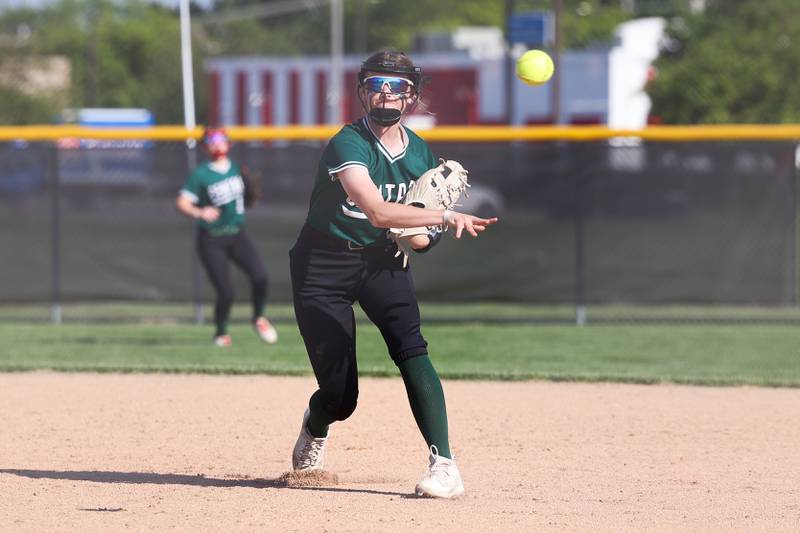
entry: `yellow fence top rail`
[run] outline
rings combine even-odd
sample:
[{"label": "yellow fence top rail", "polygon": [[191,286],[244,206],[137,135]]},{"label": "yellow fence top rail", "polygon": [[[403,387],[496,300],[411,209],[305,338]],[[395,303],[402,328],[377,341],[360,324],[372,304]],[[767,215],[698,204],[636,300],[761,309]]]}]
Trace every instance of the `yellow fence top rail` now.
[{"label": "yellow fence top rail", "polygon": [[[654,126],[639,130],[616,130],[601,126],[527,126],[519,127],[497,126],[442,126],[416,132],[428,141],[475,142],[533,141],[551,141],[560,140],[582,142],[605,140],[615,138],[636,138],[648,141],[667,141],[674,142],[756,140],[800,140],[800,125],[714,125],[710,126]],[[192,138],[197,139],[201,137],[203,129],[199,127],[191,130],[180,126],[156,126],[148,128],[94,128],[65,125],[37,125],[33,126],[0,126],[0,141],[51,141],[68,138],[97,139],[137,139],[157,141],[181,141]],[[339,130],[340,126],[307,126],[251,127],[236,126],[226,128],[233,141],[303,140],[327,140]]]}]

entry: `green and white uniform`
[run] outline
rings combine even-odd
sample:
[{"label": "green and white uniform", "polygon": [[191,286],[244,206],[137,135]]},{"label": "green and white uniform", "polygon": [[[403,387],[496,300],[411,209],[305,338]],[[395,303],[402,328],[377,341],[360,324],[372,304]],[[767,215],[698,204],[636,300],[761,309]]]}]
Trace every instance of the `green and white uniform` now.
[{"label": "green and white uniform", "polygon": [[375,244],[384,244],[387,239],[386,230],[372,226],[365,215],[349,198],[337,178],[337,172],[356,166],[364,166],[386,202],[396,202],[403,197],[413,182],[426,171],[436,166],[437,162],[428,145],[410,129],[403,127],[404,149],[398,154],[392,155],[372,131],[366,118],[344,127],[333,137],[324,151],[319,164],[307,219],[308,224],[319,231],[350,241],[360,246],[369,246]]},{"label": "green and white uniform", "polygon": [[231,235],[239,232],[245,217],[245,205],[244,201],[245,185],[239,166],[232,162],[229,168],[225,173],[214,170],[209,163],[199,164],[191,174],[180,192],[199,207],[214,206],[220,210],[220,216],[215,222],[210,223],[200,219],[196,220],[199,226],[208,230],[211,235]]},{"label": "green and white uniform", "polygon": [[328,424],[348,418],[356,408],[358,393],[358,376],[356,356],[356,325],[352,305],[356,302],[381,332],[390,356],[400,369],[413,411],[427,444],[435,446],[446,457],[450,457],[445,403],[439,379],[428,357],[427,343],[420,330],[421,321],[411,270],[397,254],[397,246],[387,238],[385,229],[373,227],[363,212],[349,200],[337,176],[337,172],[356,166],[365,167],[385,201],[397,202],[421,174],[438,164],[426,142],[401,125],[405,148],[393,157],[372,131],[366,118],[342,128],[324,150],[318,169],[307,219],[290,254],[290,266],[295,314],[319,388],[310,398],[307,428],[314,437],[326,437]]},{"label": "green and white uniform", "polygon": [[229,266],[231,262],[241,269],[250,280],[253,309],[253,321],[262,316],[266,304],[268,281],[266,271],[255,246],[244,230],[245,210],[245,183],[239,166],[231,161],[228,169],[223,172],[214,168],[210,162],[199,165],[190,175],[180,192],[181,196],[188,198],[198,207],[215,206],[220,212],[218,219],[210,223],[200,218],[196,220],[199,228],[196,234],[196,244],[198,255],[216,294],[214,313],[216,336],[227,335],[228,321],[234,298],[234,289]]}]

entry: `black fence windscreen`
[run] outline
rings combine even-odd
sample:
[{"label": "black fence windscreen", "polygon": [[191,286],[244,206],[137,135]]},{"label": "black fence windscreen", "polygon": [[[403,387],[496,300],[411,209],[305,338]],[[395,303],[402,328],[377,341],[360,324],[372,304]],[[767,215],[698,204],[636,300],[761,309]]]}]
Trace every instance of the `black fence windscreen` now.
[{"label": "black fence windscreen", "polygon": [[[795,144],[788,142],[618,143],[604,141],[592,143],[544,142],[479,143],[433,143],[437,156],[460,160],[469,171],[473,186],[461,209],[480,215],[498,214],[502,222],[477,239],[446,240],[430,254],[411,258],[420,299],[430,301],[499,301],[544,304],[613,304],[794,305],[797,301],[797,212]],[[183,143],[111,143],[62,148],[43,143],[0,143],[0,192],[2,228],[0,298],[3,302],[98,301],[192,301],[192,223],[178,214],[173,203],[192,163]],[[271,301],[289,302],[288,252],[303,222],[322,142],[254,142],[237,144],[232,157],[260,175],[265,199],[248,213],[247,228],[262,252],[269,274]],[[247,295],[245,280],[237,276],[238,295]]]}]

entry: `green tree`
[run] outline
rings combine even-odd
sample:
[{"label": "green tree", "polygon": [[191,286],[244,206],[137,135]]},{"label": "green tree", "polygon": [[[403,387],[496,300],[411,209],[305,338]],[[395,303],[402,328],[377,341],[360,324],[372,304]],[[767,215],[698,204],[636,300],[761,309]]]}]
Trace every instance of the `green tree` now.
[{"label": "green tree", "polygon": [[[436,2],[424,2],[415,10],[396,10],[396,3],[391,0],[370,1],[370,43],[374,49],[387,43],[402,47],[408,47],[417,33],[422,30],[452,30],[462,26],[495,26],[505,29],[505,2],[496,0],[440,0]],[[610,46],[613,40],[613,30],[620,23],[631,18],[631,14],[620,9],[618,5],[607,5],[600,0],[563,0],[560,20],[562,49],[584,48],[591,46]],[[513,5],[515,14],[530,11],[552,11],[554,4],[553,0],[516,0]],[[393,10],[399,13],[388,17]]]},{"label": "green tree", "polygon": [[[501,0],[415,0],[412,8],[400,6],[396,0],[345,0],[345,50],[349,53],[361,53],[387,47],[411,50],[415,36],[422,32],[452,30],[464,26],[484,26],[505,27],[505,2]],[[214,54],[274,54],[327,53],[329,49],[329,10],[326,5],[294,13],[271,18],[251,19],[221,24],[205,24],[203,30],[213,44]],[[580,48],[596,45],[611,45],[615,26],[633,15],[620,9],[619,4],[607,5],[601,0],[563,0],[562,24],[562,48]],[[213,20],[214,15],[257,5],[270,4],[261,0],[222,0],[216,3],[207,20]],[[533,10],[550,11],[553,5],[552,0],[516,0],[513,7],[516,13]]]},{"label": "green tree", "polygon": [[[30,39],[9,45],[0,37],[0,59],[12,55],[59,55],[67,57],[71,64],[72,87],[69,99],[69,107],[145,107],[154,112],[159,123],[181,123],[183,119],[179,37],[180,29],[177,10],[149,0],[61,0],[40,9],[21,9],[0,11],[0,36],[13,34],[22,26],[30,30]],[[225,55],[282,55],[325,54],[329,52],[330,11],[326,5],[272,18],[251,17],[232,22],[214,23],[212,17],[231,9],[266,4],[265,0],[219,0],[208,11],[193,6],[193,47],[197,113],[200,122],[205,114],[203,64],[204,58]],[[415,36],[423,31],[447,31],[463,26],[487,26],[504,27],[505,3],[501,0],[417,0],[412,4],[399,4],[394,0],[345,0],[345,52],[363,53],[385,47],[411,50]],[[600,0],[563,0],[562,47],[567,48],[610,44],[614,26],[631,15],[620,10],[617,3],[609,4]],[[19,94],[14,99],[20,103],[13,115],[19,122],[32,122],[51,112],[52,102]],[[516,11],[551,9],[552,0],[516,0]]]},{"label": "green tree", "polygon": [[657,62],[658,76],[648,89],[653,102],[653,113],[668,123],[692,124],[707,123],[790,123],[800,121],[800,83],[796,74],[800,69],[800,27],[795,23],[797,0],[740,0],[736,2],[715,2],[710,5],[705,13],[674,18],[669,25],[667,49]]},{"label": "green tree", "polygon": [[[8,31],[23,24],[30,28],[31,37],[25,45],[16,50],[16,54],[67,56],[71,62],[72,90],[70,96],[70,107],[144,107],[153,111],[159,123],[181,123],[183,114],[182,102],[179,20],[175,12],[160,5],[149,4],[142,0],[132,0],[123,4],[112,0],[64,0],[41,10],[21,10],[6,12],[0,20],[0,31]],[[195,86],[202,92],[202,46],[195,56]]]},{"label": "green tree", "polygon": [[561,26],[562,32],[562,49],[576,49],[594,46],[611,46],[613,42],[613,31],[621,23],[632,18],[632,14],[621,9],[619,2],[610,4],[597,0],[565,0]]},{"label": "green tree", "polygon": [[20,91],[13,88],[0,85],[0,124],[12,124],[16,125],[35,124],[39,124],[51,122],[57,110],[55,103],[46,98],[30,96]]},{"label": "green tree", "polygon": [[[247,16],[247,8],[269,4],[269,2],[256,2],[249,6],[244,2],[229,2],[218,2],[213,11],[200,18],[196,18],[193,25],[193,31],[198,35],[206,53],[213,56],[248,55],[291,55],[328,53],[329,48],[329,9],[325,6],[297,11],[278,16],[264,17]],[[246,18],[231,21],[217,22],[216,15],[234,13]]]}]

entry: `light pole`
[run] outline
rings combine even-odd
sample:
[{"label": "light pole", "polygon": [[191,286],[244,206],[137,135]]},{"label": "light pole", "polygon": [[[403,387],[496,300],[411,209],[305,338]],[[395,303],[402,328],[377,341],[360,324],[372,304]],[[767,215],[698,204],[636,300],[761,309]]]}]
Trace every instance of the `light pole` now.
[{"label": "light pole", "polygon": [[341,121],[341,108],[343,77],[343,50],[344,46],[343,31],[344,24],[343,5],[343,0],[330,0],[330,14],[331,18],[330,27],[330,46],[331,62],[330,77],[328,85],[328,95],[327,99],[328,109],[328,123],[333,124],[339,124]]},{"label": "light pole", "polygon": [[191,26],[189,6],[189,0],[180,0],[180,19],[181,41],[181,57],[184,115],[184,122],[187,129],[193,130],[196,126],[193,78],[192,51],[191,42]]},{"label": "light pole", "polygon": [[[196,127],[191,38],[191,26],[189,0],[180,0],[179,8],[180,14],[181,54],[181,64],[183,93],[184,123],[187,133]],[[196,254],[192,253],[192,296],[195,312],[195,324],[202,324],[204,320],[204,314],[202,300],[202,280],[199,260]],[[187,173],[192,171],[196,165],[196,140],[192,137],[186,137]],[[198,225],[192,224],[194,237],[192,243],[197,238]]]}]

